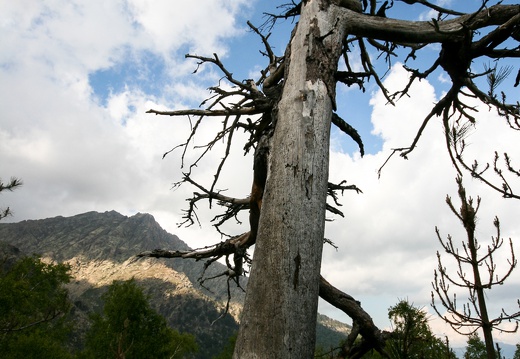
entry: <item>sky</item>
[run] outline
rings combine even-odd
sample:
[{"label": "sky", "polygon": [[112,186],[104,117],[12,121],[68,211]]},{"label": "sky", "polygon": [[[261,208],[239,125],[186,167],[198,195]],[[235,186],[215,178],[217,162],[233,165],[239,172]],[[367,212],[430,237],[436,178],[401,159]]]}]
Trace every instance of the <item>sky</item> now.
[{"label": "sky", "polygon": [[[183,58],[186,53],[210,56],[216,52],[237,79],[256,78],[266,63],[260,38],[247,29],[247,19],[259,27],[265,20],[263,12],[276,12],[280,1],[196,0],[179,4],[164,0],[85,1],[75,0],[0,0],[0,106],[0,176],[5,183],[12,175],[23,180],[23,186],[12,193],[0,194],[0,209],[9,206],[14,213],[9,222],[114,210],[129,216],[139,212],[152,214],[162,227],[195,248],[222,240],[209,221],[218,213],[218,208],[199,205],[200,226],[178,227],[194,188],[186,185],[172,190],[173,184],[182,178],[181,151],[175,150],[163,159],[161,155],[184,141],[190,130],[189,119],[156,116],[144,113],[151,108],[158,110],[196,108],[208,96],[207,87],[216,85],[222,75],[214,68],[203,65],[195,75],[196,61]],[[461,227],[444,201],[449,194],[458,208],[454,168],[449,161],[440,120],[433,118],[416,150],[405,160],[395,155],[385,166],[379,178],[377,172],[395,147],[408,147],[424,117],[449,87],[446,75],[439,71],[411,87],[410,94],[394,105],[388,105],[372,80],[363,93],[354,87],[338,87],[338,113],[361,132],[367,152],[363,159],[350,139],[335,130],[331,136],[330,181],[356,184],[364,193],[346,192],[341,199],[345,219],[330,216],[325,235],[339,248],[325,246],[322,273],[332,284],[359,300],[381,329],[389,327],[388,308],[404,298],[428,312],[431,326],[438,335],[449,335],[453,345],[463,345],[466,339],[456,335],[438,319],[430,305],[433,273],[437,265],[436,252],[442,250],[434,232],[437,225],[444,239],[450,233],[458,245],[464,239]],[[469,195],[482,197],[477,233],[484,249],[493,234],[493,217],[499,216],[504,239],[512,238],[516,252],[520,256],[519,202],[504,198],[466,175],[464,181]],[[510,131],[502,119],[480,106],[476,125],[467,137],[469,158],[492,163],[494,151],[507,152],[519,163],[518,132]],[[251,156],[243,157],[243,137],[239,135],[218,187],[228,196],[247,197],[252,181]],[[506,283],[487,294],[491,314],[518,310],[520,273],[517,269]],[[224,147],[217,145],[194,171],[194,179],[209,185]],[[376,65],[383,70],[385,85],[394,90],[404,88],[408,74],[397,60],[391,69],[382,60]],[[283,54],[293,23],[285,20],[274,28],[270,41],[277,55]],[[433,17],[425,8],[402,12],[403,4],[398,2],[388,16],[417,20]],[[218,119],[206,119],[194,143],[201,146],[212,138],[220,123]],[[413,65],[426,69],[439,51],[439,45],[431,45]],[[323,302],[319,312],[349,323],[347,316]],[[519,101],[513,75],[505,83],[510,102]],[[245,213],[243,225],[228,223],[226,232],[239,234],[247,230]],[[520,334],[497,335],[499,341],[514,344],[520,342]],[[188,164],[198,156],[200,149],[189,148],[184,162]],[[507,261],[508,248],[505,244],[496,261],[498,267]],[[441,252],[443,263],[453,269],[453,260]],[[479,1],[469,1],[464,4],[475,9]],[[459,302],[467,296],[459,291]]]}]

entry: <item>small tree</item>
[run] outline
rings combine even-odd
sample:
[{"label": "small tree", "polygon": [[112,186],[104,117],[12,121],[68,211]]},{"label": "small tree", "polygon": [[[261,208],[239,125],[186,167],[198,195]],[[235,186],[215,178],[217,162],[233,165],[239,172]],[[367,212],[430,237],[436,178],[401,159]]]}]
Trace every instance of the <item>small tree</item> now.
[{"label": "small tree", "polygon": [[[392,332],[388,334],[385,350],[386,357],[391,359],[413,358],[432,359],[456,359],[456,355],[450,347],[448,341],[444,342],[433,334],[428,323],[428,317],[424,311],[405,300],[401,300],[396,305],[389,308],[388,316],[392,324]],[[363,356],[364,359],[379,359],[385,356],[374,351]]]},{"label": "small tree", "polygon": [[476,333],[468,335],[466,350],[464,354],[464,359],[484,359],[488,358],[486,350],[486,346]]},{"label": "small tree", "polygon": [[[509,266],[505,268],[504,274],[499,276],[494,258],[495,253],[504,243],[500,233],[500,224],[498,218],[495,218],[493,223],[496,229],[496,236],[492,238],[491,243],[484,253],[479,252],[480,246],[476,236],[477,213],[480,205],[480,197],[475,205],[472,198],[467,196],[461,177],[457,177],[458,193],[461,203],[460,210],[456,209],[448,195],[446,199],[448,206],[461,222],[466,232],[466,239],[462,244],[462,253],[458,250],[449,234],[446,241],[442,240],[438,228],[436,228],[437,237],[445,251],[455,259],[458,269],[455,276],[448,273],[447,269],[443,266],[439,252],[437,252],[438,262],[438,267],[434,274],[432,297],[432,306],[440,317],[459,333],[467,335],[474,334],[480,327],[484,335],[487,358],[492,359],[496,357],[492,333],[493,329],[505,332],[517,332],[520,315],[520,311],[508,315],[504,310],[495,318],[490,318],[487,308],[485,290],[491,290],[494,285],[502,285],[511,274],[517,263],[515,256],[511,239],[509,239],[509,244],[511,257],[508,261]],[[464,304],[463,308],[457,307],[456,296],[451,297],[449,290],[450,284],[460,288],[466,288],[469,293],[469,303]],[[506,329],[500,326],[502,321],[516,321],[516,326],[512,329]],[[439,299],[442,305],[447,310],[446,314],[441,314],[436,304],[434,292]],[[488,273],[482,273],[480,268],[485,268]],[[471,278],[467,274],[469,270]]]},{"label": "small tree", "polygon": [[0,351],[2,358],[66,358],[70,356],[64,345],[71,328],[67,315],[70,305],[68,298],[68,293],[64,286],[70,280],[69,267],[63,264],[51,264],[43,262],[38,256],[21,258],[11,266],[0,266]]},{"label": "small tree", "polygon": [[434,336],[429,326],[426,313],[419,308],[415,307],[406,300],[401,300],[399,303],[389,309],[389,318],[393,325],[393,332],[389,340],[387,340],[387,352],[391,358],[446,358],[455,358],[454,354],[448,346],[443,343],[440,339]]},{"label": "small tree", "polygon": [[404,300],[401,300],[398,304],[390,308],[388,316],[393,325],[393,339],[390,343],[392,357],[399,358],[406,358],[416,355],[422,351],[428,341],[432,339],[432,334],[428,325],[428,321],[425,313]]},{"label": "small tree", "polygon": [[165,319],[153,310],[150,306],[147,298],[133,279],[128,281],[114,281],[107,291],[103,296],[104,304],[103,313],[92,315],[92,326],[87,334],[85,351],[81,355],[85,358],[134,358],[139,359],[182,358],[186,355],[197,350],[194,337],[188,334],[181,334],[168,327]]}]

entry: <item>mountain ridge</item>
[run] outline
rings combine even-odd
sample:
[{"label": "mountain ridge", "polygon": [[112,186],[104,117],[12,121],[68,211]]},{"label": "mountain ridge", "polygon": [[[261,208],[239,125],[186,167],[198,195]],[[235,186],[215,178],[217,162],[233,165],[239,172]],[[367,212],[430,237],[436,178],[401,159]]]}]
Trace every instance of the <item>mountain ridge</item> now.
[{"label": "mountain ridge", "polygon": [[[89,260],[112,260],[118,263],[123,263],[143,251],[153,250],[158,248],[173,250],[190,250],[189,246],[175,235],[168,233],[157,223],[152,215],[144,213],[138,213],[132,216],[125,216],[115,211],[99,212],[92,211],[68,217],[59,216],[45,219],[33,220],[25,220],[20,222],[0,224],[0,240],[4,237],[9,237],[9,244],[13,245],[28,254],[36,253],[44,257],[48,257],[59,262],[70,260],[75,257],[81,256]],[[204,270],[204,263],[180,258],[160,260],[178,272],[185,272],[192,283],[197,284],[199,278]],[[223,299],[224,292],[219,293],[218,289],[225,283],[225,278],[218,278],[207,283],[209,291],[202,287],[199,288],[206,294],[213,297],[217,291],[216,300]],[[208,277],[217,275],[223,271],[224,266],[218,263],[206,270]],[[244,295],[242,290],[232,290],[234,295],[242,300]]]},{"label": "mountain ridge", "polygon": [[[167,319],[169,325],[178,330],[189,332],[197,336],[202,349],[199,358],[211,357],[227,344],[228,339],[238,328],[239,315],[245,295],[243,290],[229,280],[231,295],[229,315],[217,320],[223,312],[228,298],[226,277],[219,277],[205,282],[202,287],[198,280],[204,272],[207,278],[214,277],[225,271],[225,266],[217,262],[205,269],[204,262],[177,258],[172,259],[136,258],[137,253],[156,249],[189,250],[189,246],[175,235],[167,232],[157,223],[152,215],[145,213],[138,213],[132,216],[125,216],[115,211],[99,212],[92,211],[69,217],[58,216],[46,219],[26,220],[15,223],[0,223],[0,242],[5,242],[27,255],[36,254],[53,261],[69,263],[73,279],[68,286],[75,313],[87,326],[89,313],[99,310],[101,305],[99,297],[114,280],[136,279],[150,297],[152,306]],[[324,348],[336,344],[346,336],[347,325],[337,332],[327,320],[327,325],[320,327],[319,334],[329,340],[319,341]],[[243,277],[240,282],[243,287],[247,287],[247,278]],[[78,343],[86,329],[78,334]]]}]

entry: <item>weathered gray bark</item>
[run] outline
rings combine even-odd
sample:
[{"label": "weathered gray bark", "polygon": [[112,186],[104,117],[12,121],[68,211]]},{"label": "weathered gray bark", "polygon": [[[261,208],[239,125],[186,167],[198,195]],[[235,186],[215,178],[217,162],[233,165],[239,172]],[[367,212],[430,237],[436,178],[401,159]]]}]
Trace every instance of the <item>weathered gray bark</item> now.
[{"label": "weathered gray bark", "polygon": [[342,33],[337,31],[329,32],[335,27],[333,8],[320,7],[321,0],[311,0],[304,3],[300,19],[290,45],[290,57],[286,59],[286,69],[284,89],[278,107],[277,122],[271,145],[269,171],[263,202],[253,263],[234,358],[312,358],[315,348],[315,329],[324,228],[329,158],[329,136],[335,83],[333,78],[340,54]]},{"label": "weathered gray bark", "polygon": [[504,24],[512,19],[517,22],[519,20],[513,17],[518,16],[520,7],[519,5],[494,5],[481,11],[476,14],[467,14],[450,20],[434,22],[433,20],[425,21],[406,21],[395,19],[373,16],[369,16],[346,9],[343,12],[340,21],[348,28],[347,33],[354,34],[365,37],[395,42],[414,43],[435,43],[451,40],[461,39],[465,35],[464,31],[468,29],[473,30],[487,26]]}]

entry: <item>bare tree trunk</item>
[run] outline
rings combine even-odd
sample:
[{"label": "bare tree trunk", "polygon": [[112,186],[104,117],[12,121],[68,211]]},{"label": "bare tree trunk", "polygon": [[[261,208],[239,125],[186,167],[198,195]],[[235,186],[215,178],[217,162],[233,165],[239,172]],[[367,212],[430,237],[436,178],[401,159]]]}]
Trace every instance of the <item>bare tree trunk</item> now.
[{"label": "bare tree trunk", "polygon": [[[492,359],[496,358],[492,331],[493,327],[488,315],[485,297],[484,288],[482,284],[482,280],[480,275],[479,260],[476,246],[477,242],[475,235],[476,220],[475,217],[475,211],[471,208],[472,214],[470,218],[462,217],[463,221],[468,237],[468,244],[471,260],[472,271],[474,276],[474,288],[477,296],[478,306],[480,314],[479,315],[482,322],[482,328],[486,348],[487,358]],[[467,205],[463,204],[462,208],[467,208]]]},{"label": "bare tree trunk", "polygon": [[277,123],[271,144],[268,178],[264,195],[255,252],[234,357],[242,359],[255,358],[313,358],[315,346],[315,330],[324,229],[329,157],[329,137],[335,85],[334,77],[340,52],[342,31],[335,28],[332,13],[335,7],[322,6],[322,0],[310,0],[303,3],[301,16],[286,56],[285,83],[278,109]]}]

